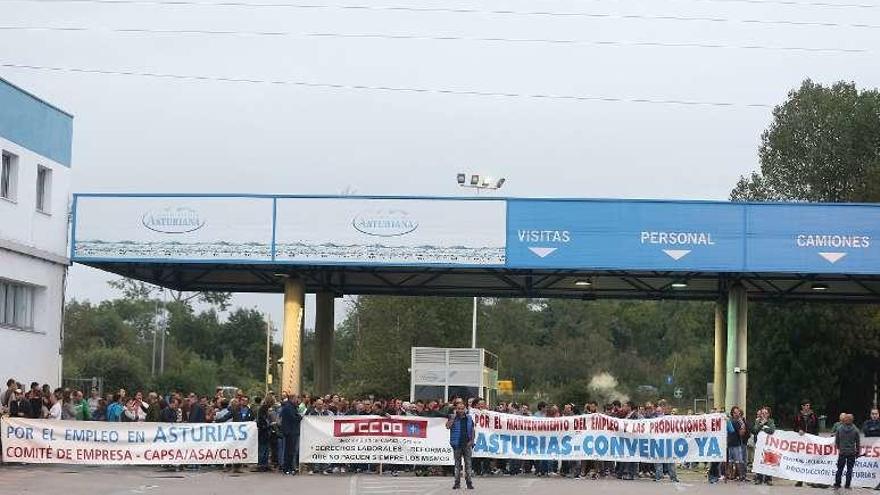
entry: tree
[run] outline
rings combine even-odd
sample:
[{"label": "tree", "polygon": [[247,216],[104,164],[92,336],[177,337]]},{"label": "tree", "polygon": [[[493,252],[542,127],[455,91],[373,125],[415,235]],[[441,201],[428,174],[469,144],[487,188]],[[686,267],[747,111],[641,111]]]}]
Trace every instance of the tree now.
[{"label": "tree", "polygon": [[[231,303],[232,293],[228,292],[206,291],[195,292],[177,291],[170,290],[169,292],[173,301],[190,307],[193,301],[217,307],[221,311],[226,311],[229,307]],[[142,300],[151,299],[158,296],[162,288],[145,282],[129,278],[122,278],[107,282],[111,287],[121,291],[124,299],[131,300]]]},{"label": "tree", "polygon": [[[103,377],[106,391],[118,388],[137,389],[152,388],[163,392],[173,389],[189,392],[208,393],[217,385],[233,385],[249,390],[262,390],[265,370],[266,323],[261,314],[253,309],[236,309],[223,320],[216,305],[197,312],[191,303],[195,299],[188,296],[174,297],[169,301],[160,299],[156,288],[142,282],[126,279],[113,282],[125,297],[94,304],[73,300],[66,304],[63,350],[64,377]],[[165,373],[152,377],[152,367],[154,336],[163,330],[167,332],[165,347]],[[158,328],[157,311],[164,308],[171,314],[167,326]],[[202,299],[206,303],[213,301],[225,304],[228,298]]]},{"label": "tree", "polygon": [[880,200],[880,100],[880,90],[858,90],[853,83],[839,82],[827,87],[806,79],[799,89],[790,92],[786,101],[774,109],[772,125],[761,135],[760,160],[760,171],[741,178],[731,193],[731,199],[759,201],[777,200],[782,201],[870,202]]},{"label": "tree", "polygon": [[85,377],[102,377],[104,381],[104,390],[113,391],[123,388],[130,390],[142,390],[150,378],[145,363],[137,357],[130,354],[126,349],[119,347],[98,347],[85,351],[79,358],[80,366],[79,370]]},{"label": "tree", "polygon": [[[774,121],[763,134],[759,153],[761,170],[741,178],[731,193],[731,200],[739,201],[880,202],[880,93],[876,90],[858,90],[853,83],[839,82],[827,87],[806,79],[799,89],[790,92],[786,101],[773,110]],[[880,329],[877,310],[871,306],[812,303],[754,303],[750,312],[749,381],[751,407],[761,404],[776,405],[777,416],[792,416],[803,398],[809,398],[818,409],[832,417],[843,410],[863,416],[872,403],[876,369],[880,364]]]},{"label": "tree", "polygon": [[[669,301],[640,303],[632,302],[507,299],[482,298],[478,310],[478,344],[499,356],[499,378],[513,380],[517,389],[528,391],[520,399],[532,402],[538,397],[563,402],[583,403],[590,395],[589,384],[595,376],[610,373],[621,381],[612,392],[619,396],[650,388],[670,397],[672,389],[665,385],[665,377],[677,367],[676,382],[687,390],[688,396],[702,396],[712,365],[712,304]],[[415,346],[470,347],[471,299],[364,296],[359,298],[337,332],[337,382],[345,393],[357,396],[371,393],[380,396],[408,396],[410,347]]]}]

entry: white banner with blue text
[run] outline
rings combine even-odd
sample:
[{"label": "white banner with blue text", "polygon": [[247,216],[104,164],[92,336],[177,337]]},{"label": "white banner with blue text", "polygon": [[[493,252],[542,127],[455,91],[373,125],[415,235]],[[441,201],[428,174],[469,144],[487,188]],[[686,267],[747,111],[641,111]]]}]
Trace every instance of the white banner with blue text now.
[{"label": "white banner with blue text", "polygon": [[521,416],[487,411],[473,411],[476,427],[473,456],[488,458],[551,460],[596,460],[651,463],[710,462],[722,462],[726,460],[727,420],[723,414],[712,414],[689,416],[672,415],[648,419],[621,419],[601,414],[554,417]]},{"label": "white banner with blue text", "polygon": [[3,417],[2,422],[2,457],[4,462],[50,464],[117,465],[150,465],[244,464],[257,462],[257,430],[255,422],[194,424],[183,423],[179,424],[158,423],[66,421]]}]

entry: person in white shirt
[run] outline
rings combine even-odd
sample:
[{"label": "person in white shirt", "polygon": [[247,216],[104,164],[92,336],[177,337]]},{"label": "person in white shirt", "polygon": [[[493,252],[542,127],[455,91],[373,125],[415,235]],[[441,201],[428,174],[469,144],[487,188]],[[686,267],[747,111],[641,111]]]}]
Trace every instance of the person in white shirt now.
[{"label": "person in white shirt", "polygon": [[62,417],[62,397],[63,391],[60,389],[56,389],[50,397],[51,405],[47,419],[54,420],[60,420]]},{"label": "person in white shirt", "polygon": [[94,417],[96,411],[97,411],[101,397],[96,387],[91,387],[91,394],[88,400],[88,406],[90,414],[90,417]]},{"label": "person in white shirt", "polygon": [[134,397],[135,405],[134,411],[136,415],[135,421],[140,422],[146,421],[147,415],[148,405],[143,399],[143,393],[139,390]]}]

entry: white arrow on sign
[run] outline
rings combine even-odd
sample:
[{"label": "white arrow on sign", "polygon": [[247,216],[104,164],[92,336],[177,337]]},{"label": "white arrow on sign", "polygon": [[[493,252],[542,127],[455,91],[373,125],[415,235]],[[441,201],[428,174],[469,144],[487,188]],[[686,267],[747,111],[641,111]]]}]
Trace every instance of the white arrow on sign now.
[{"label": "white arrow on sign", "polygon": [[549,255],[558,249],[554,247],[528,247],[529,250],[539,257],[543,258]]},{"label": "white arrow on sign", "polygon": [[818,254],[827,261],[833,264],[835,263],[848,254],[844,252],[819,252]]},{"label": "white arrow on sign", "polygon": [[689,254],[692,250],[680,250],[664,249],[663,252],[669,256],[674,260],[678,260]]}]

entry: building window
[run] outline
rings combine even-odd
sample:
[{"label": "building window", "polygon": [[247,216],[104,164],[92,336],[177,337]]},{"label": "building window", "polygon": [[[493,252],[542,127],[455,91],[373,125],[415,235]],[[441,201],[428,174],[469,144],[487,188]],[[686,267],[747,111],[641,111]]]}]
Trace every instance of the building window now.
[{"label": "building window", "polygon": [[49,168],[38,165],[36,189],[36,209],[41,212],[46,213],[50,213],[51,207],[51,196],[52,172]]},{"label": "building window", "polygon": [[0,326],[10,327],[23,330],[33,330],[34,287],[0,280]]},{"label": "building window", "polygon": [[2,152],[2,168],[0,168],[0,198],[6,199],[12,201],[16,201],[16,191],[18,172],[18,157],[6,152]]}]

